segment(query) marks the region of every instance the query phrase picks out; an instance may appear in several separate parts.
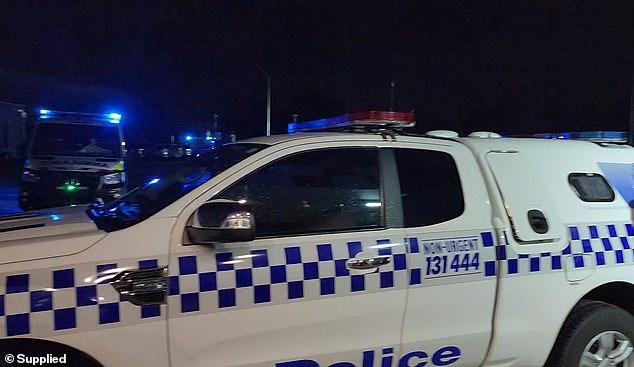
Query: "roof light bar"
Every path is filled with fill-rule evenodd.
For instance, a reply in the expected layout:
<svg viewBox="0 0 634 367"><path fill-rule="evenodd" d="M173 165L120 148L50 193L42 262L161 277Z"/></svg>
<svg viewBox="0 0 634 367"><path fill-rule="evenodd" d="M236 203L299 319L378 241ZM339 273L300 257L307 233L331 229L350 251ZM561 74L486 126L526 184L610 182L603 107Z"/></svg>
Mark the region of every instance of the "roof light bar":
<svg viewBox="0 0 634 367"><path fill-rule="evenodd" d="M534 134L530 137L550 139L559 139L576 140L589 141L599 143L627 143L628 139L627 131L585 131L583 132L573 132L551 133Z"/></svg>
<svg viewBox="0 0 634 367"><path fill-rule="evenodd" d="M360 111L330 118L316 120L298 123L289 123L287 129L288 133L293 133L315 131L332 130L341 128L356 127L366 127L403 128L415 126L414 112L371 111Z"/></svg>

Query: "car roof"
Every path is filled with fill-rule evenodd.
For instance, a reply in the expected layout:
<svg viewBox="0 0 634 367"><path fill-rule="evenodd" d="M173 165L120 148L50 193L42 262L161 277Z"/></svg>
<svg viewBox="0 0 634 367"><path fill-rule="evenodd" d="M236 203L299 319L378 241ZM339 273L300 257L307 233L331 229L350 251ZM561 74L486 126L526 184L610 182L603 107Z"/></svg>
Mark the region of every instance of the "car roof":
<svg viewBox="0 0 634 367"><path fill-rule="evenodd" d="M598 152L607 150L612 151L631 152L633 148L629 145L617 144L607 144L601 145L587 141L560 139L528 138L483 138L467 137L447 138L422 135L402 135L396 134L394 140L398 141L443 144L461 144L469 147L472 151L480 153L496 150L512 150L521 149L527 151L537 151L545 149L556 153L573 155L577 152L593 151ZM380 141L386 138L380 134L376 133L323 132L304 133L277 135L250 138L245 140L238 141L238 143L250 143L272 145L294 142L299 143L303 140L314 142L315 140L328 141Z"/></svg>

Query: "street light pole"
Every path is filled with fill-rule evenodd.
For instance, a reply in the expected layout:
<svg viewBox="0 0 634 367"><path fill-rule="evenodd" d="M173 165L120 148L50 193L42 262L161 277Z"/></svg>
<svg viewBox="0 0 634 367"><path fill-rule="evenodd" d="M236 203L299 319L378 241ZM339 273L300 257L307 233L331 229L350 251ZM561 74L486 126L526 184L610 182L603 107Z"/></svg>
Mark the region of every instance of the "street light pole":
<svg viewBox="0 0 634 367"><path fill-rule="evenodd" d="M269 136L271 135L271 80L270 75L269 77L267 73L267 122L266 135Z"/></svg>
<svg viewBox="0 0 634 367"><path fill-rule="evenodd" d="M391 81L390 103L390 107L389 111L392 112L394 107L394 96L395 80L393 77Z"/></svg>
<svg viewBox="0 0 634 367"><path fill-rule="evenodd" d="M267 89L266 110L267 108L266 115L266 136L270 136L271 132L271 79L268 72L262 67L258 66L265 76L267 80Z"/></svg>
<svg viewBox="0 0 634 367"><path fill-rule="evenodd" d="M634 145L634 71L630 77L630 112L629 127L627 137L627 143L630 145Z"/></svg>

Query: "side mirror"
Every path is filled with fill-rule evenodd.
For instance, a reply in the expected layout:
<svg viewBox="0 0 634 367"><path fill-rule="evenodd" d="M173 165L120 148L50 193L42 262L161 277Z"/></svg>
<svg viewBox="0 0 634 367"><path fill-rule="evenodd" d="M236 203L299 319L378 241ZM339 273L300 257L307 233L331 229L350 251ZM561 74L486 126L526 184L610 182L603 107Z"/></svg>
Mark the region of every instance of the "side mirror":
<svg viewBox="0 0 634 367"><path fill-rule="evenodd" d="M204 204L196 210L193 216L192 224L185 228L192 242L197 243L236 242L247 242L255 239L255 220L250 204L227 200L214 200Z"/></svg>

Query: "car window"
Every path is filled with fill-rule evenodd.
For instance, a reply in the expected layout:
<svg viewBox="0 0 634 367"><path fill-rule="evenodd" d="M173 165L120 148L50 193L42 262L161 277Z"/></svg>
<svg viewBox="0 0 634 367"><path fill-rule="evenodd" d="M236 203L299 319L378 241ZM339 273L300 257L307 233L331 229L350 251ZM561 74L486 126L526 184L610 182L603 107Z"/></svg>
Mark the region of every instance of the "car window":
<svg viewBox="0 0 634 367"><path fill-rule="evenodd" d="M418 149L395 149L395 155L398 167L405 227L412 227L425 226L444 222L459 217L464 211L464 201L461 183L457 168L454 160L450 154L444 152Z"/></svg>
<svg viewBox="0 0 634 367"><path fill-rule="evenodd" d="M216 198L234 200L245 200L252 205L255 217L257 237L284 235L318 233L349 230L358 230L382 227L382 206L377 149L354 148L352 149L335 149L312 151L293 155L274 162L244 178L220 194Z"/></svg>
<svg viewBox="0 0 634 367"><path fill-rule="evenodd" d="M118 199L106 204L93 203L87 210L88 216L94 221L98 228L109 232L129 227L150 217L225 170L268 147L268 145L248 143L238 143L221 146L192 158L176 166L171 166L162 173L155 176L142 186L136 188Z"/></svg>
<svg viewBox="0 0 634 367"><path fill-rule="evenodd" d="M582 201L591 202L609 202L614 201L615 195L613 191L603 176L595 173L571 173L568 177L568 181L573 190Z"/></svg>

